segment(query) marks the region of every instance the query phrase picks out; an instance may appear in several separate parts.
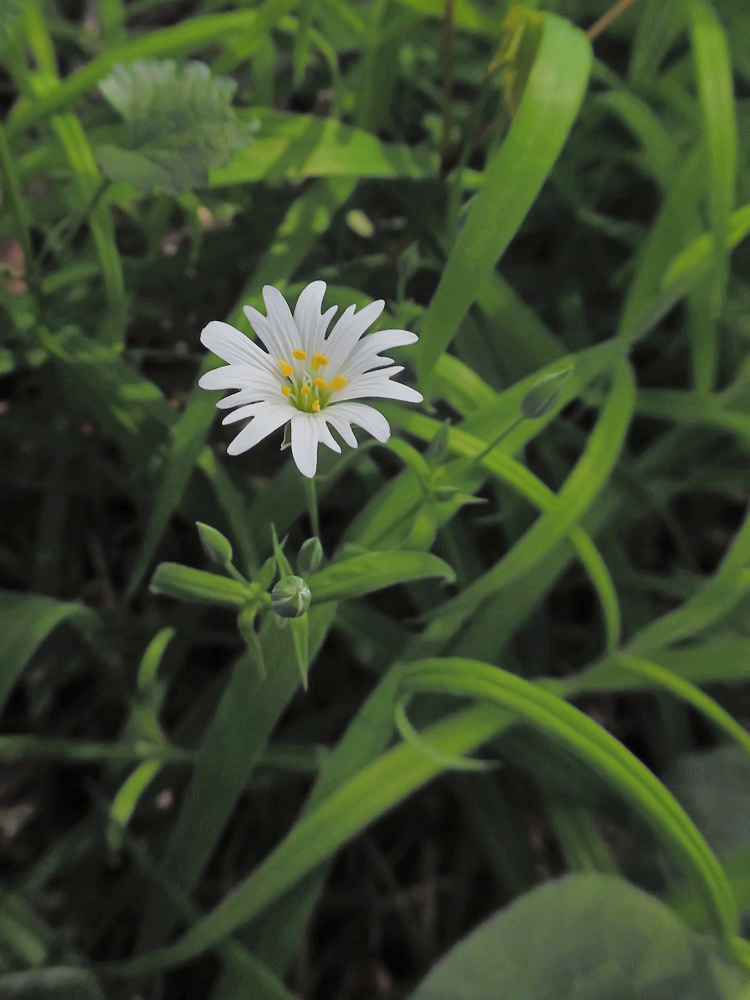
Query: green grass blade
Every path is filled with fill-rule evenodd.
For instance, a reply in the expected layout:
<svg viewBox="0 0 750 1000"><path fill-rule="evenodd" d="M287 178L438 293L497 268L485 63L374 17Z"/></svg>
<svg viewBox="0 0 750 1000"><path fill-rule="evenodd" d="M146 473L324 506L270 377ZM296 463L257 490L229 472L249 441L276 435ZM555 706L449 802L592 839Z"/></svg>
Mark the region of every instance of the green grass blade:
<svg viewBox="0 0 750 1000"><path fill-rule="evenodd" d="M707 0L690 0L687 10L702 117L709 171L708 197L712 231L716 248L712 286L711 311L714 321L721 312L729 274L728 245L729 219L734 207L738 152L731 62L727 40L714 8ZM702 342L698 348L704 367L696 365L700 380L698 387L700 391L709 391L713 384L716 362L716 329L710 329L711 341L707 344Z"/></svg>
<svg viewBox="0 0 750 1000"><path fill-rule="evenodd" d="M736 932L737 915L733 893L720 864L700 833L682 808L664 786L644 765L602 727L561 699L531 683L500 669L476 661L428 659L412 665L405 672L402 683L405 692L429 691L476 698L513 712L533 726L562 744L603 777L648 821L654 832L680 860L700 888L718 934L728 943Z"/></svg>
<svg viewBox="0 0 750 1000"><path fill-rule="evenodd" d="M0 590L0 707L4 704L14 684L39 645L61 624L66 621L88 632L98 624L98 615L81 604L59 602L51 598L30 594L25 594Z"/></svg>
<svg viewBox="0 0 750 1000"><path fill-rule="evenodd" d="M632 372L628 362L622 361L615 367L613 384L595 429L582 456L560 492L556 501L538 520L507 556L455 598L443 605L419 640L424 649L440 648L468 619L484 601L497 594L534 565L542 562L584 513L607 482L620 453L635 405L635 386Z"/></svg>
<svg viewBox="0 0 750 1000"><path fill-rule="evenodd" d="M615 659L626 669L632 671L650 681L657 687L662 687L689 704L703 714L731 739L739 745L746 753L750 754L750 734L724 709L716 701L690 682L653 662L621 652Z"/></svg>
<svg viewBox="0 0 750 1000"><path fill-rule="evenodd" d="M422 323L418 365L419 380L427 395L435 363L454 337L462 320L523 220L557 159L576 117L586 89L591 62L590 45L583 33L555 15L546 14L540 46L517 112L506 139L485 170L482 188L473 201L465 224L450 253L437 289Z"/></svg>
<svg viewBox="0 0 750 1000"><path fill-rule="evenodd" d="M391 586L428 578L439 578L446 582L452 582L456 576L451 567L441 559L429 553L409 551L380 551L356 556L333 564L312 575L307 581L316 604L348 598L355 598Z"/></svg>

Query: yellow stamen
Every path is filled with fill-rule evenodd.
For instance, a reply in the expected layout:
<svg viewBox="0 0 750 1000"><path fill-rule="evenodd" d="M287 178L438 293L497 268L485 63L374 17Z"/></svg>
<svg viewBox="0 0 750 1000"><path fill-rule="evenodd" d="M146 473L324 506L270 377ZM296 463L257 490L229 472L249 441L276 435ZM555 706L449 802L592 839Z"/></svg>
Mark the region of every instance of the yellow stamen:
<svg viewBox="0 0 750 1000"><path fill-rule="evenodd" d="M309 395L311 391L311 387L308 385L303 385L300 390L301 394L305 396Z"/></svg>
<svg viewBox="0 0 750 1000"><path fill-rule="evenodd" d="M313 371L317 371L320 367L324 367L329 363L327 357L320 353L314 353L312 359L311 363Z"/></svg>
<svg viewBox="0 0 750 1000"><path fill-rule="evenodd" d="M283 396L288 398L291 394L291 388L287 386L283 386L281 391L282 391Z"/></svg>
<svg viewBox="0 0 750 1000"><path fill-rule="evenodd" d="M289 377L293 374L294 370L293 366L281 359L279 359L277 363L278 363L281 369L282 375L285 377Z"/></svg>
<svg viewBox="0 0 750 1000"><path fill-rule="evenodd" d="M304 351L300 350L295 350L292 352L295 359L302 361L306 360L307 355Z"/></svg>
<svg viewBox="0 0 750 1000"><path fill-rule="evenodd" d="M325 380L319 377L313 378L313 385L320 390L324 390L328 388L329 383Z"/></svg>
<svg viewBox="0 0 750 1000"><path fill-rule="evenodd" d="M342 375L336 375L330 383L330 388L333 390L338 390L344 388L348 384L348 380Z"/></svg>
<svg viewBox="0 0 750 1000"><path fill-rule="evenodd" d="M317 400L315 400L312 405L312 410L315 412L320 412L321 409L320 404Z"/></svg>

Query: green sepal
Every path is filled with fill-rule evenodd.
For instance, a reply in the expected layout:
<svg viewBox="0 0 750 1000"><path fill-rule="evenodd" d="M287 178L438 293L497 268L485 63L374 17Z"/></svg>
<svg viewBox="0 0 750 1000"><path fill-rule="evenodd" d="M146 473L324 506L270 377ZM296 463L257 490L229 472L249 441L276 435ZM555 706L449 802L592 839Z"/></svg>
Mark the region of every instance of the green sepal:
<svg viewBox="0 0 750 1000"><path fill-rule="evenodd" d="M222 576L174 563L162 563L157 567L151 580L149 589L152 593L170 596L187 602L213 604L240 608L247 602L250 591L248 586L238 581Z"/></svg>

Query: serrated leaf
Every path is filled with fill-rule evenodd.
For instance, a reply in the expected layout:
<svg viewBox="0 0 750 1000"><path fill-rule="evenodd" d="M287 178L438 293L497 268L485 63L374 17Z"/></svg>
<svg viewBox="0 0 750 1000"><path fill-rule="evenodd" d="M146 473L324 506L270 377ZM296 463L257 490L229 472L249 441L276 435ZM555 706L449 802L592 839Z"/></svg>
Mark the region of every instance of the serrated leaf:
<svg viewBox="0 0 750 1000"><path fill-rule="evenodd" d="M255 126L254 122L241 122L230 104L236 85L228 78L212 77L209 68L201 62L191 62L181 66L173 60L144 60L116 67L99 85L103 95L125 120L129 127L130 149L122 149L108 144L99 148L97 158L102 171L113 181L125 181L144 192L159 189L178 195L186 188L200 187L208 184L208 168L229 164L235 150L246 147L251 141Z"/></svg>

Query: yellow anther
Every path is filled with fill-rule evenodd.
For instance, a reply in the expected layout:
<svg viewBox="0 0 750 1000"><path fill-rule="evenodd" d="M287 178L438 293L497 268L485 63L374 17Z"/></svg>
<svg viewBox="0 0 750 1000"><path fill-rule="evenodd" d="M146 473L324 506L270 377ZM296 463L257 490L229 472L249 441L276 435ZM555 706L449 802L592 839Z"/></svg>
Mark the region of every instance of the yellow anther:
<svg viewBox="0 0 750 1000"><path fill-rule="evenodd" d="M328 388L329 384L326 380L319 377L313 378L313 385L320 390L324 390Z"/></svg>
<svg viewBox="0 0 750 1000"><path fill-rule="evenodd" d="M312 405L312 410L315 412L320 412L321 409L320 404L317 400L315 400Z"/></svg>
<svg viewBox="0 0 750 1000"><path fill-rule="evenodd" d="M295 350L293 352L293 356L296 360L305 361L307 356L305 352L301 350Z"/></svg>
<svg viewBox="0 0 750 1000"><path fill-rule="evenodd" d="M291 388L287 386L283 386L281 391L282 391L283 396L288 398L291 394Z"/></svg>
<svg viewBox="0 0 750 1000"><path fill-rule="evenodd" d="M281 369L282 375L285 377L289 377L293 374L294 370L293 366L281 359L279 359L277 363L278 363Z"/></svg>
<svg viewBox="0 0 750 1000"><path fill-rule="evenodd" d="M300 390L301 394L305 396L309 395L311 391L311 387L308 385L303 385Z"/></svg>
<svg viewBox="0 0 750 1000"><path fill-rule="evenodd" d="M320 367L324 367L329 363L327 357L320 353L314 353L312 357L311 363L313 371L317 371Z"/></svg>
<svg viewBox="0 0 750 1000"><path fill-rule="evenodd" d="M330 388L333 390L338 390L344 388L348 384L348 380L342 375L336 375L330 383Z"/></svg>

